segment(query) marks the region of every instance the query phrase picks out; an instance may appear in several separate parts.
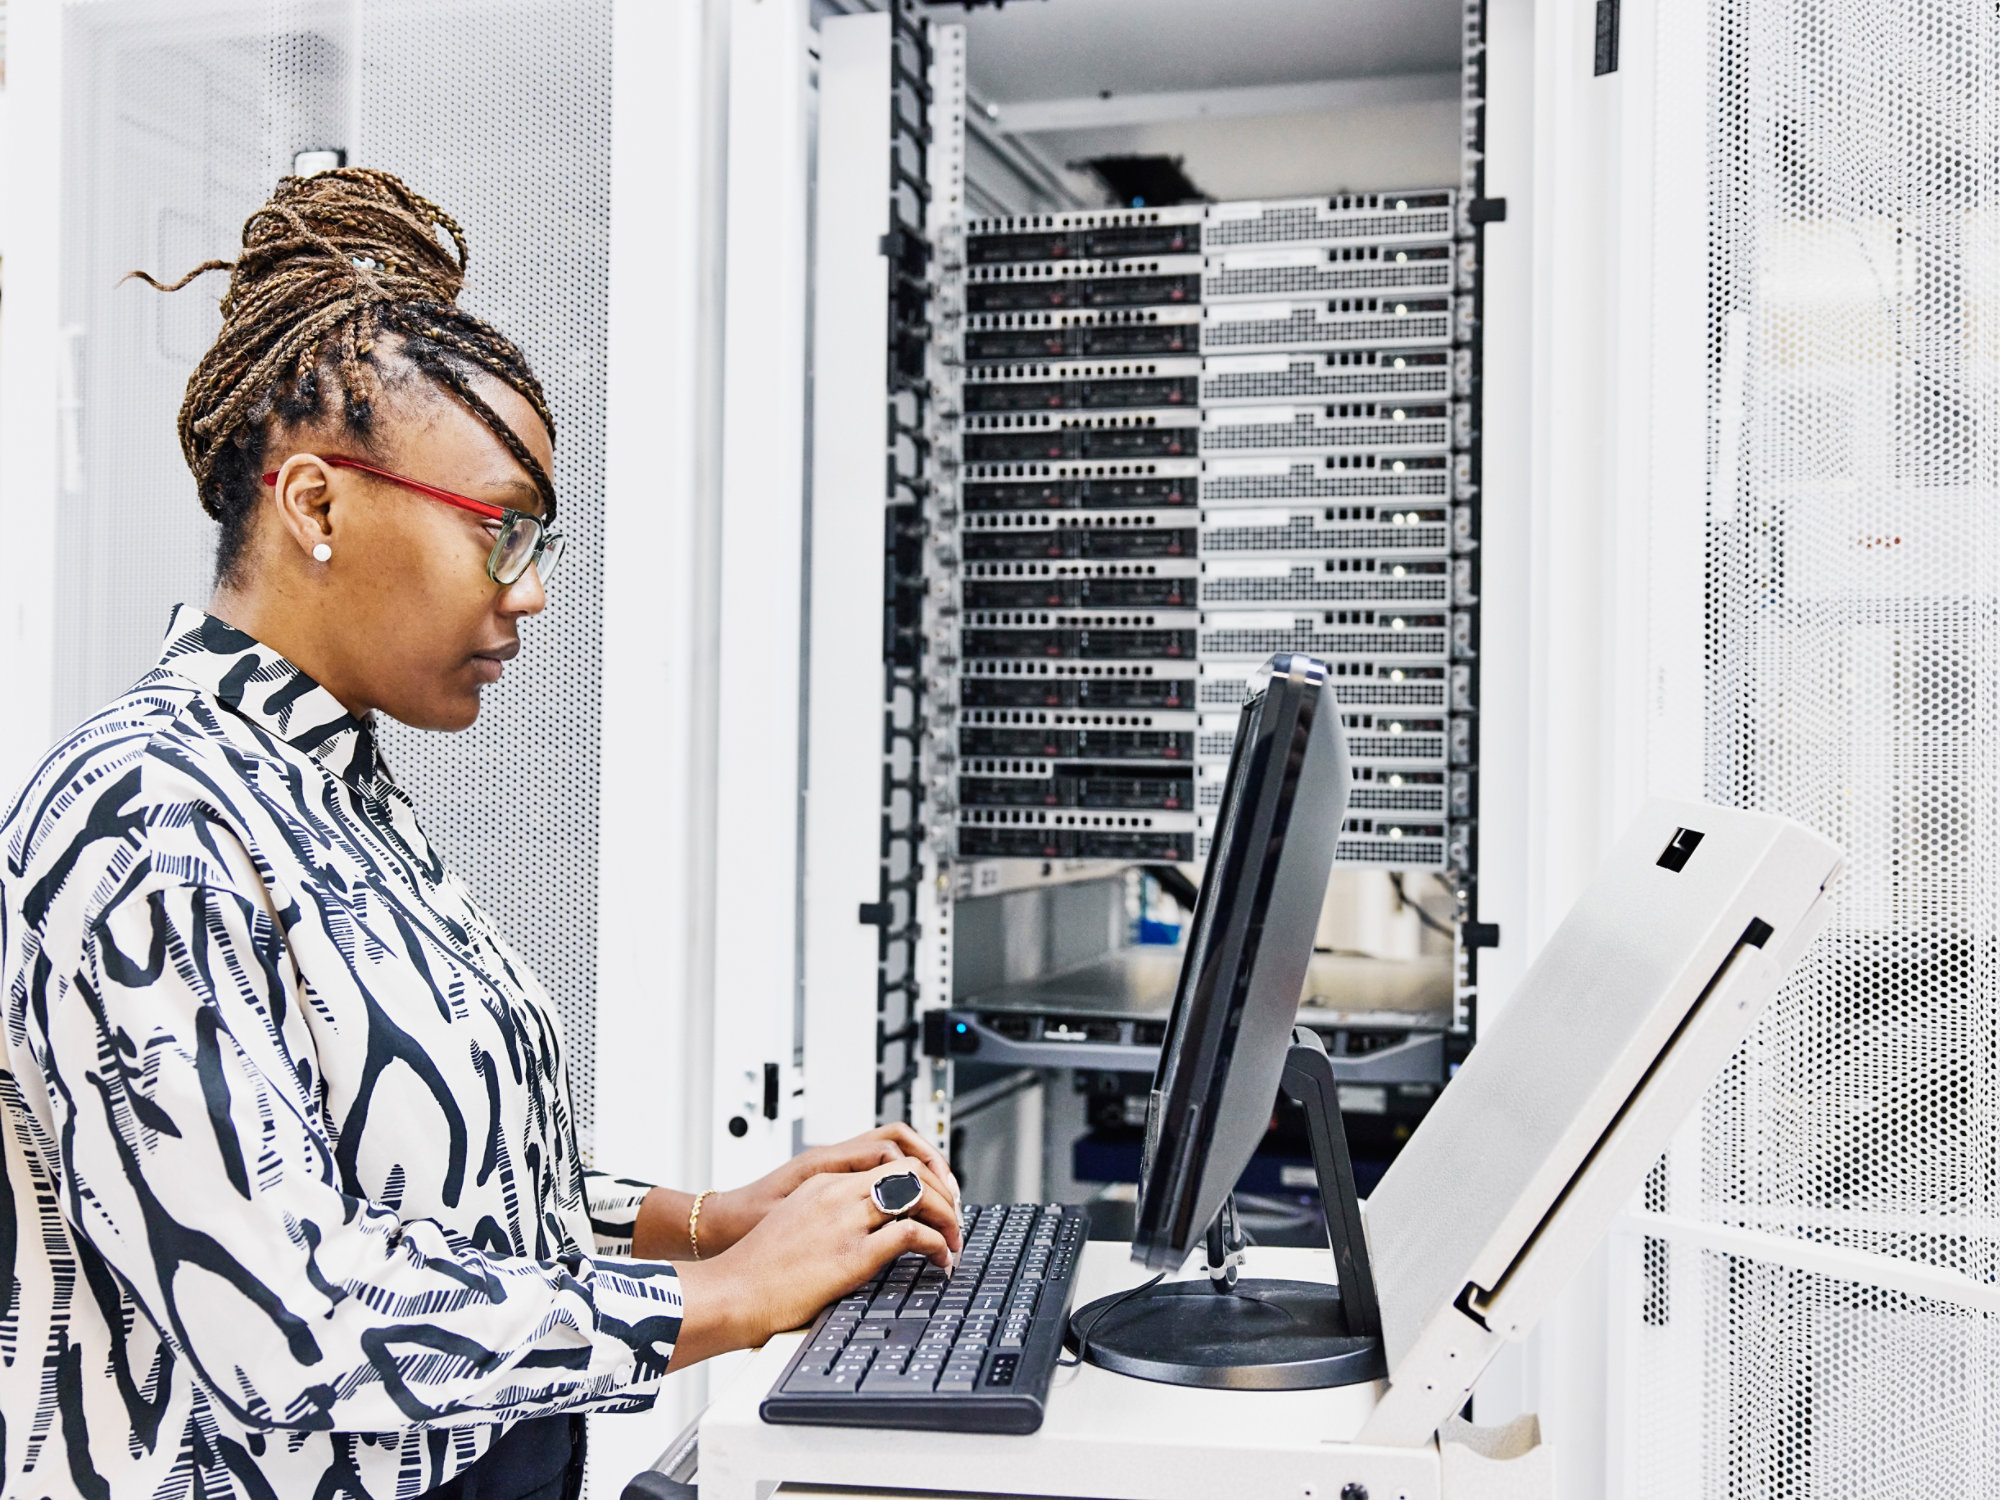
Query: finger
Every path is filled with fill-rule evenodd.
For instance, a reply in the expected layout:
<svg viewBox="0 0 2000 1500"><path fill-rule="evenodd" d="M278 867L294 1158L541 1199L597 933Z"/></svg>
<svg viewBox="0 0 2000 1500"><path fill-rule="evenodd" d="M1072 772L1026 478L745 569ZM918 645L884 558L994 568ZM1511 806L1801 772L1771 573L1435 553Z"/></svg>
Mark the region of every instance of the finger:
<svg viewBox="0 0 2000 1500"><path fill-rule="evenodd" d="M953 1255L945 1239L935 1228L914 1219L902 1219L885 1228L877 1237L892 1239L895 1255L913 1252L922 1254L941 1269L950 1270L953 1264Z"/></svg>
<svg viewBox="0 0 2000 1500"><path fill-rule="evenodd" d="M926 1222L941 1234L954 1255L962 1248L962 1238L957 1205L931 1184L926 1184L925 1191L908 1218Z"/></svg>
<svg viewBox="0 0 2000 1500"><path fill-rule="evenodd" d="M897 1150L885 1141L860 1137L831 1147L820 1148L820 1153L810 1167L814 1173L863 1171L900 1159Z"/></svg>
<svg viewBox="0 0 2000 1500"><path fill-rule="evenodd" d="M955 1200L959 1195L956 1181L943 1155L911 1126L903 1122L896 1122L881 1128L882 1135L906 1154L928 1164L936 1177L946 1186Z"/></svg>

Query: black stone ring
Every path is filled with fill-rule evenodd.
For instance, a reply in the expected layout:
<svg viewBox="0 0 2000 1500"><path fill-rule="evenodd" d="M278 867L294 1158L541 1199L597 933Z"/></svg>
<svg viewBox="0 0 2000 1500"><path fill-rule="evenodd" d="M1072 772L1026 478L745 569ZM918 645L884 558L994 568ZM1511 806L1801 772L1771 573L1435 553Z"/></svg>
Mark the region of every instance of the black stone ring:
<svg viewBox="0 0 2000 1500"><path fill-rule="evenodd" d="M922 1195L922 1181L914 1170L886 1175L876 1180L871 1188L871 1200L890 1220L901 1219L913 1212Z"/></svg>

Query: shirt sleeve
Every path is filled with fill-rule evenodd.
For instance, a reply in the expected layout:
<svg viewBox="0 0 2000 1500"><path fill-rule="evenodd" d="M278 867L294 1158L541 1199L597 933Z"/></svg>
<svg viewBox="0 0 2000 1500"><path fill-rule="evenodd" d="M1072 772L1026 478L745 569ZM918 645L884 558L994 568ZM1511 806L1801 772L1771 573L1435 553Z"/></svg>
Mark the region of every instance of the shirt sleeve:
<svg viewBox="0 0 2000 1500"><path fill-rule="evenodd" d="M639 1208L655 1185L587 1169L583 1177L588 1215L597 1251L602 1255L631 1255Z"/></svg>
<svg viewBox="0 0 2000 1500"><path fill-rule="evenodd" d="M430 1220L410 1220L341 1190L330 1139L308 1085L312 1059L299 1056L298 991L282 935L263 903L211 885L169 884L122 892L88 930L70 989L37 1017L35 1048L54 1123L63 1206L80 1238L119 1275L172 1350L237 1421L251 1428L376 1432L422 1425L486 1423L562 1410L645 1406L655 1392L681 1330L681 1288L669 1264L580 1255L544 1260L489 1254Z"/></svg>

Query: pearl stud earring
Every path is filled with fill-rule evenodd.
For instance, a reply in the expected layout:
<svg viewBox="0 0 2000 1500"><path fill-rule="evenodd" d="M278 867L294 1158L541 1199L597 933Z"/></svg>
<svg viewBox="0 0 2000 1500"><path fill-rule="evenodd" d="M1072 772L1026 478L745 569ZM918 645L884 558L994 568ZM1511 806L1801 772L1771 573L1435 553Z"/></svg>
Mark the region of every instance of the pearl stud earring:
<svg viewBox="0 0 2000 1500"><path fill-rule="evenodd" d="M312 553L313 558L320 563L325 563L331 560L332 552L330 546L324 542L314 546Z"/></svg>

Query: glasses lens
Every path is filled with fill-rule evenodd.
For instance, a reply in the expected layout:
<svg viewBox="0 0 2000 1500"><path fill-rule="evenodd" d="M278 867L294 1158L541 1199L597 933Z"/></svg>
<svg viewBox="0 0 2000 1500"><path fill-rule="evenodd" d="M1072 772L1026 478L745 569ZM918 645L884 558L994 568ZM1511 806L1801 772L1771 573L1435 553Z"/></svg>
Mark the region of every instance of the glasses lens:
<svg viewBox="0 0 2000 1500"><path fill-rule="evenodd" d="M563 556L565 548L565 538L559 533L547 533L542 540L542 549L536 564L541 582L546 587L551 581Z"/></svg>
<svg viewBox="0 0 2000 1500"><path fill-rule="evenodd" d="M489 575L503 586L517 582L534 558L541 531L540 523L532 518L511 512L504 521L489 559Z"/></svg>

